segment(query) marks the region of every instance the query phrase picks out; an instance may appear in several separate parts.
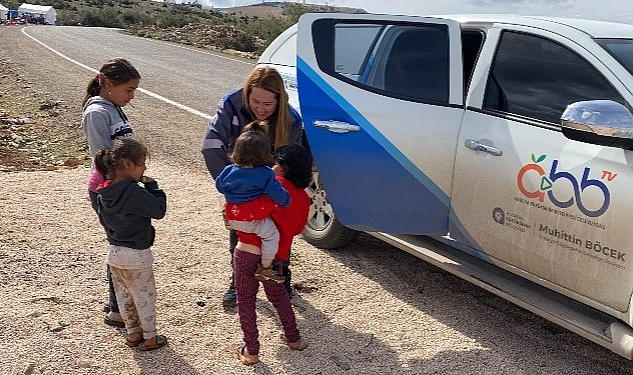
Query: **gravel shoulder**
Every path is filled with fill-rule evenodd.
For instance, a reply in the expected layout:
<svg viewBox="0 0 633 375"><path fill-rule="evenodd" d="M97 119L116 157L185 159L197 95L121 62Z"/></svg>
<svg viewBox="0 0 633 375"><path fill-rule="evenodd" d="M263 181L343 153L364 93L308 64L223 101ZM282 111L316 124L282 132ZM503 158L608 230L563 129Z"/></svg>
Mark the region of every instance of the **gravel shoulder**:
<svg viewBox="0 0 633 375"><path fill-rule="evenodd" d="M223 310L220 301L229 279L228 237L219 215L222 198L215 190L197 151L205 124L200 120L140 94L127 112L140 139L149 144L153 154L147 173L156 178L168 196L168 213L164 219L154 222L158 235L154 248L159 332L169 337L169 345L155 352L142 352L125 347L123 331L104 325L101 309L106 298L105 264L106 240L87 199L85 182L89 173L87 159L76 166L14 172L0 172L0 297L6 303L0 304L0 374L428 374L633 374L631 362L439 269L364 234L357 243L339 252L318 250L297 237L293 249L293 281L296 293L293 302L300 330L311 346L303 352L290 351L278 338L280 326L273 308L260 292L258 303L262 363L249 367L241 366L232 352L241 339L236 310ZM7 33L0 28L0 34L15 47L0 57L1 112L18 119L29 114L41 146L45 133L67 146L82 136L78 130L85 73L62 70L38 51L22 41L18 33ZM82 160L85 150L80 141L75 146L53 152ZM160 129L178 123L177 144L190 143L190 148L175 147L176 140L167 138ZM56 116L39 110L41 99L63 102L55 106ZM18 82L31 81L29 85L8 85L6 77L19 77ZM34 99L33 103L20 99L15 106L6 104L6 97Z"/></svg>

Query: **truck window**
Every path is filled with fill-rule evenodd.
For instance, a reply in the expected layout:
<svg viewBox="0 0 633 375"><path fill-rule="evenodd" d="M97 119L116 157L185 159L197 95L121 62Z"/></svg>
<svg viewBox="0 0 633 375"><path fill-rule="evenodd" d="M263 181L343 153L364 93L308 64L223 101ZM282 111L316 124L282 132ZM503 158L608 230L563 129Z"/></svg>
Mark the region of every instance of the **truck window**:
<svg viewBox="0 0 633 375"><path fill-rule="evenodd" d="M400 30L390 30L398 33L385 56L386 60L384 78L384 91L406 98L442 102L447 102L449 94L449 50L447 29L435 27L393 27Z"/></svg>
<svg viewBox="0 0 633 375"><path fill-rule="evenodd" d="M482 32L478 30L462 30L462 50L463 68L464 90L464 96L468 91L468 89L479 53L483 44L484 36Z"/></svg>
<svg viewBox="0 0 633 375"><path fill-rule="evenodd" d="M313 34L315 51L319 67L327 74L373 92L412 101L437 102L444 103L448 102L449 92L449 44L448 29L445 25L425 24L391 24L382 22L372 23L363 22L322 20L314 22Z"/></svg>
<svg viewBox="0 0 633 375"><path fill-rule="evenodd" d="M596 39L596 42L601 46L617 60L629 73L633 74L633 39Z"/></svg>
<svg viewBox="0 0 633 375"><path fill-rule="evenodd" d="M600 72L584 59L574 52L556 42L540 37L523 33L505 31L502 35L488 81L483 105L484 109L512 114L556 124L560 124L560 116L569 104L578 101L600 99L610 99L625 105L625 100Z"/></svg>
<svg viewBox="0 0 633 375"><path fill-rule="evenodd" d="M334 68L335 72L355 80L359 80L364 65L369 56L370 51L378 34L381 30L381 26L368 24L338 24L334 37L334 44L335 48L334 55Z"/></svg>

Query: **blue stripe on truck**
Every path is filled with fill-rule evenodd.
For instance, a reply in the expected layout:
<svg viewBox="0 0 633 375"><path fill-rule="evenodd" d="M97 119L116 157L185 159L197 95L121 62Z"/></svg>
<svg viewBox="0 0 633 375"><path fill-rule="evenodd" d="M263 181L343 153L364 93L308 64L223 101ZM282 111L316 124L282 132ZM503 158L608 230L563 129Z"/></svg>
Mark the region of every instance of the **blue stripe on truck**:
<svg viewBox="0 0 633 375"><path fill-rule="evenodd" d="M414 234L445 234L448 230L449 197L412 163L346 100L333 89L302 60L298 59L298 80L300 100L307 135L317 166L329 166L319 169L320 177L337 217L345 225L356 230ZM316 118L310 116L315 113L327 114L327 118L317 118L321 120L337 120L359 125L362 131L339 134L335 134L311 125ZM346 165L339 167L342 159Z"/></svg>

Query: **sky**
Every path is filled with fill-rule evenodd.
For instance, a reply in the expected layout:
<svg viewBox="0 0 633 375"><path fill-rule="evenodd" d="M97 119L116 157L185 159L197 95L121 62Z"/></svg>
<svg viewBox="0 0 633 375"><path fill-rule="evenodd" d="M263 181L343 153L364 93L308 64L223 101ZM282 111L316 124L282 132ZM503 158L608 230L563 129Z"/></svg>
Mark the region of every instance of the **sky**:
<svg viewBox="0 0 633 375"><path fill-rule="evenodd" d="M329 0L325 1L317 0L306 0L306 4L314 4L360 8L372 13L398 14L409 15L428 15L478 13L509 13L529 15L562 16L603 20L620 22L633 23L633 7L630 0L494 0ZM199 4L220 8L240 6L262 3L262 1L252 0L197 0ZM304 0L289 0L288 2L302 3ZM194 0L183 0L186 2L193 2ZM174 0L181 3L182 0Z"/></svg>

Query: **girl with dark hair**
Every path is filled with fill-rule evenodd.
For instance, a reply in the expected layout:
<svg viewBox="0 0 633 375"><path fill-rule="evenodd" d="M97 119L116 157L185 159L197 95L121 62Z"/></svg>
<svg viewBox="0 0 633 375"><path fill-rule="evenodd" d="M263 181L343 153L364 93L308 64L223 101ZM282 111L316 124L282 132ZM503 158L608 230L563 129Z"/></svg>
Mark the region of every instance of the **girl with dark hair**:
<svg viewBox="0 0 633 375"><path fill-rule="evenodd" d="M308 150L298 145L286 145L278 148L273 155L275 162L273 169L277 175L277 179L290 195L290 204L286 207L279 207L272 212L270 217L279 231L279 244L271 267L265 267L263 256L263 240L255 234L238 231L238 241L235 248L233 259L239 321L243 334L243 343L237 347L236 354L241 363L245 365L252 365L259 362L259 354L260 344L258 338L256 307L257 296L260 280L267 298L277 311L283 330L280 336L281 341L293 350L305 350L309 344L300 335L290 298L283 285L277 282L271 275L277 275L290 256L290 250L294 236L302 232L307 222L310 200L304 189L311 183L312 171L312 156Z"/></svg>
<svg viewBox="0 0 633 375"><path fill-rule="evenodd" d="M151 223L151 219L162 219L166 212L166 196L153 178L144 176L148 151L144 145L130 138L114 140L111 149L99 151L95 158L96 169L104 176L104 180L98 185L97 207L99 219L105 230L108 243L107 263L110 269L116 295L127 333L125 345L145 351L154 350L167 344L167 338L156 333L156 287L153 269L153 256L151 250L155 237L155 230Z"/></svg>
<svg viewBox="0 0 633 375"><path fill-rule="evenodd" d="M89 81L83 103L82 127L88 143L90 153L94 160L97 151L110 148L114 140L133 136L130 123L122 108L134 98L134 93L140 82L140 75L130 62L121 58L114 58L104 63L97 75ZM107 273L109 284L109 300L104 310L107 314L103 322L109 325L119 327L124 327L120 314L108 268ZM96 188L103 180L102 175L93 167L88 183L88 188L91 204L96 213Z"/></svg>

